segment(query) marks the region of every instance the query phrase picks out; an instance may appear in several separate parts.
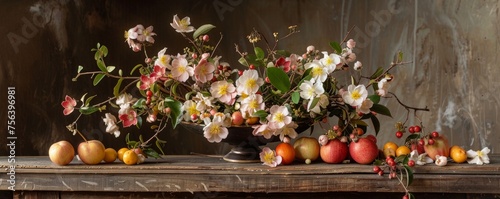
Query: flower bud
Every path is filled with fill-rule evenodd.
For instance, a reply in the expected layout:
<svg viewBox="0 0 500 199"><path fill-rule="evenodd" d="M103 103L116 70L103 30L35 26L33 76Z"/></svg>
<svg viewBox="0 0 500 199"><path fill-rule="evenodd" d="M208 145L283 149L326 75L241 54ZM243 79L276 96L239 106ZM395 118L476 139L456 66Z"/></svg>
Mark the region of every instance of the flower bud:
<svg viewBox="0 0 500 199"><path fill-rule="evenodd" d="M328 136L324 135L320 135L318 139L319 144L322 146L326 145L328 142L329 141Z"/></svg>
<svg viewBox="0 0 500 199"><path fill-rule="evenodd" d="M315 47L311 45L307 47L306 50L307 53L313 52L315 49Z"/></svg>
<svg viewBox="0 0 500 199"><path fill-rule="evenodd" d="M438 166L445 166L447 163L447 157L445 156L436 155L435 165L436 164Z"/></svg>
<svg viewBox="0 0 500 199"><path fill-rule="evenodd" d="M353 39L349 39L347 42L347 47L351 49L355 48L356 44L356 43Z"/></svg>
<svg viewBox="0 0 500 199"><path fill-rule="evenodd" d="M203 35L202 39L204 42L208 42L209 40L209 36L207 35Z"/></svg>
<svg viewBox="0 0 500 199"><path fill-rule="evenodd" d="M355 62L354 66L354 70L359 71L362 69L362 63L358 61L356 62Z"/></svg>

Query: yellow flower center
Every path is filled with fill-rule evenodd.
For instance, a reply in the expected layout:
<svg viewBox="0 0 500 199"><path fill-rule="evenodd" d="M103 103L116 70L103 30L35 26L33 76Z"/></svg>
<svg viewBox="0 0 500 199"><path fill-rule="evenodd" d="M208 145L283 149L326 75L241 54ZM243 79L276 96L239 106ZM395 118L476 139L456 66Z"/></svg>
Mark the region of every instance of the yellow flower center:
<svg viewBox="0 0 500 199"><path fill-rule="evenodd" d="M189 24L187 20L188 19L184 19L180 20L180 23L178 23L182 26L188 26Z"/></svg>
<svg viewBox="0 0 500 199"><path fill-rule="evenodd" d="M325 64L327 65L331 65L333 61L332 60L329 56L327 59L326 57Z"/></svg>
<svg viewBox="0 0 500 199"><path fill-rule="evenodd" d="M181 66L178 67L177 70L180 74L181 72L181 74L186 72L186 66L181 65Z"/></svg>
<svg viewBox="0 0 500 199"><path fill-rule="evenodd" d="M478 157L482 157L483 155L482 151L477 151L477 155Z"/></svg>
<svg viewBox="0 0 500 199"><path fill-rule="evenodd" d="M189 107L188 106L187 110L189 114L189 115L198 114L198 110L196 108L196 104L194 103Z"/></svg>
<svg viewBox="0 0 500 199"><path fill-rule="evenodd" d="M220 126L216 125L213 125L210 129L210 134L213 135L219 135L220 133Z"/></svg>
<svg viewBox="0 0 500 199"><path fill-rule="evenodd" d="M359 97L360 99L362 95L361 94L358 90L354 90L351 94L351 98L353 98L355 100L359 99Z"/></svg>
<svg viewBox="0 0 500 199"><path fill-rule="evenodd" d="M227 93L228 85L221 85L219 88L218 94L221 95L225 95Z"/></svg>
<svg viewBox="0 0 500 199"><path fill-rule="evenodd" d="M323 74L323 71L321 67L314 67L311 72L312 72L313 76L314 77L315 77L319 76Z"/></svg>
<svg viewBox="0 0 500 199"><path fill-rule="evenodd" d="M275 159L274 153L272 152L267 152L269 153L265 153L264 160L264 162L270 163L274 161Z"/></svg>
<svg viewBox="0 0 500 199"><path fill-rule="evenodd" d="M277 113L276 115L275 113L274 120L274 121L279 122L283 122L285 117L282 113Z"/></svg>
<svg viewBox="0 0 500 199"><path fill-rule="evenodd" d="M257 108L259 104L258 104L257 100L253 100L249 103L248 104L249 108L254 109L256 109Z"/></svg>
<svg viewBox="0 0 500 199"><path fill-rule="evenodd" d="M246 81L246 88L253 88L256 84L256 80L254 79L250 79Z"/></svg>

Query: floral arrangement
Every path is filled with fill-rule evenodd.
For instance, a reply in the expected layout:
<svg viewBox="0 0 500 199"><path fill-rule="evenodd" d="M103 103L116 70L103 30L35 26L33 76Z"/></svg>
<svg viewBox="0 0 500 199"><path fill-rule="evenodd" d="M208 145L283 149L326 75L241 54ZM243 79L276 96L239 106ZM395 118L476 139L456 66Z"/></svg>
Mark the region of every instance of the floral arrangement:
<svg viewBox="0 0 500 199"><path fill-rule="evenodd" d="M378 115L391 116L390 110L380 103L381 98L393 97L409 111L428 111L428 108L416 108L405 105L389 90L390 82L394 78L390 71L396 66L405 64L402 53L398 54L393 62L386 68L377 68L373 74L367 76L362 73L363 64L357 60L355 52L356 42L346 36L340 43L330 42L331 51L320 51L309 45L305 51L297 54L277 48L280 41L300 32L297 26L290 26L286 34L275 33L269 38L255 30L246 37L253 47L249 53L235 45L235 50L240 56L238 65L232 66L216 53L220 40L213 45L209 32L216 27L208 23L195 29L191 24L189 17L179 18L176 14L170 26L191 44L180 53L172 53L164 48L151 57L145 50L156 42L152 26L145 28L141 25L137 25L125 32L125 41L134 52L144 52L145 60L128 71L105 64L105 59L109 54L106 46L97 44L94 57L99 71L83 71L84 67L79 65L74 82L81 76L90 75L96 87L104 77L116 79L113 94L107 100L97 103L91 103L95 96L83 95L78 102L72 96L66 96L62 103L64 115L69 115L76 109L79 113L78 118L67 127L70 131L83 137L76 126L80 116L104 112L103 120L107 132L119 138L121 128L137 127L141 129L144 119L156 133L145 141L141 134L137 141L131 140L128 134L125 139L130 148L141 148L147 156L160 157L150 142L154 140L158 149L163 153L161 144L166 143L157 137L170 122L174 128L182 122L203 125L203 135L210 142L220 142L228 136L228 128L235 126L250 126L254 128L253 134L269 139L275 136L285 143L297 137L297 126L302 125L312 126L333 117L338 118L338 123L331 128L327 128L325 135L320 136L319 141L323 145L329 140L338 138L344 142L355 141L366 132L369 119L377 135L380 129ZM407 154L394 158L395 154L390 154L385 161L376 160L374 171L382 176L384 168L390 168L390 177L395 178L397 173L402 175L398 178L405 189L411 184L412 176L411 166L434 162L439 166L446 165L447 156L431 159L419 149ZM405 126L406 122L396 124L396 136L400 139L407 130L410 134L405 142L408 147L418 142L418 146L431 145L441 137L435 132L428 134L420 133L421 126ZM469 164L489 164L489 148L478 151L469 150L466 156L470 158ZM278 156L275 151L265 147L260 155L263 163L275 167L281 163L282 157ZM338 82L337 76L350 75L350 82ZM139 96L130 94L133 89L139 89ZM351 69L355 73L346 73Z"/></svg>
<svg viewBox="0 0 500 199"><path fill-rule="evenodd" d="M189 16L182 19L175 15L171 24L172 28L183 36L192 46L186 47L182 53L168 54L165 47L154 56L148 55L146 48L155 43L155 34L152 26L146 27L138 25L125 32L126 42L134 52L144 51L145 62L137 65L126 73L104 63L109 51L106 46L98 44L94 51L98 71L83 72L83 66L78 66L78 73L74 81L84 75L92 75L94 87L105 77L117 79L112 96L104 102L91 104L94 97L81 96L81 106L77 108L77 101L68 95L62 103L64 115L69 115L75 108L79 110L80 116L106 111L109 105L118 110L118 115L114 115L110 112L105 113L103 120L106 126L106 132L119 136L120 130L119 123L124 128L134 126L141 127L144 117L146 122L159 124L153 126L157 133L146 141L130 141L127 135L127 142L135 147L149 147L148 143L156 137L159 150L162 142L157 136L167 125L169 119L175 128L181 121L204 124L204 135L209 142L219 142L228 136L227 128L233 125L250 125L255 128L254 135L268 137L279 136L282 140L298 136L295 128L300 124L312 125L329 117L337 116L342 134L349 135L354 128L369 126L362 120L371 119L377 132L380 124L375 114L390 115L389 109L379 103L381 97L386 95L392 76L388 73L393 67L404 63L399 59L386 70L379 68L375 73L368 77L363 76L353 77L351 84L345 85L338 82L334 75L352 68L356 71L361 71L363 65L357 60L354 51L356 41L344 39L341 43L330 42L333 52L315 50L315 46L308 46L305 53L298 54L276 49L279 41L300 31L294 26L289 26L287 34L282 37L277 33L273 33L271 41L255 29L247 38L254 48L252 53L244 52L236 45L236 51L241 57L238 61L244 69L234 69L216 53L218 42L215 46L209 45L210 37L207 33L216 27L210 24L201 25L198 29L191 26ZM141 96L133 96L127 91L136 86L140 91ZM67 126L69 130L77 134L77 117L76 121ZM369 95L367 87L374 87L374 94ZM364 79L368 81L367 85L361 84ZM186 34L193 33L192 38ZM258 47L263 43L265 48Z"/></svg>

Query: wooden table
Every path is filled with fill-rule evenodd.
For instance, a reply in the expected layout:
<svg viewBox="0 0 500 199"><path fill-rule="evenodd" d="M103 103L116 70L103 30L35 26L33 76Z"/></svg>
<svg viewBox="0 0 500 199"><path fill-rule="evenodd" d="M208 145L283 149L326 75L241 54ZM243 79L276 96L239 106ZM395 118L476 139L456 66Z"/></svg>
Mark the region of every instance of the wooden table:
<svg viewBox="0 0 500 199"><path fill-rule="evenodd" d="M273 168L256 163L229 163L219 157L193 156L167 156L163 159L150 159L144 164L129 166L117 161L111 164L85 165L75 160L68 166L58 166L50 162L47 156L27 157L16 157L14 198L91 198L95 196L101 198L137 197L146 198L160 198L183 197L210 198L252 196L259 198L279 196L289 198L308 196L322 197L334 195L338 198L357 198L368 195L372 198L386 198L390 195L400 199L404 192L396 179L389 180L387 175L381 177L373 173L371 165L347 164L328 164L317 162L310 164L295 164ZM483 198L500 197L500 156L491 156L492 164L484 165L455 164L451 163L444 167L429 165L414 167L415 177L414 183L410 187L411 192L429 197L434 196L454 198ZM9 164L6 157L0 157L0 166L5 173L9 172ZM8 190L7 175L3 174L0 180L0 190Z"/></svg>

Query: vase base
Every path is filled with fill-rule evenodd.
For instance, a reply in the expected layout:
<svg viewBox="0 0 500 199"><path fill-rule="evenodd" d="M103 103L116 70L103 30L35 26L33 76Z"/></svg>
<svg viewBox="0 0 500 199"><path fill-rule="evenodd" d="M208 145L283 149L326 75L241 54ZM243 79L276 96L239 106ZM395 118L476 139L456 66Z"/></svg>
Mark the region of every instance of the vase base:
<svg viewBox="0 0 500 199"><path fill-rule="evenodd" d="M244 146L239 146L234 148L222 158L226 161L237 163L253 163L260 162L260 158L259 154L261 150L260 148L255 146L248 146L242 147Z"/></svg>

